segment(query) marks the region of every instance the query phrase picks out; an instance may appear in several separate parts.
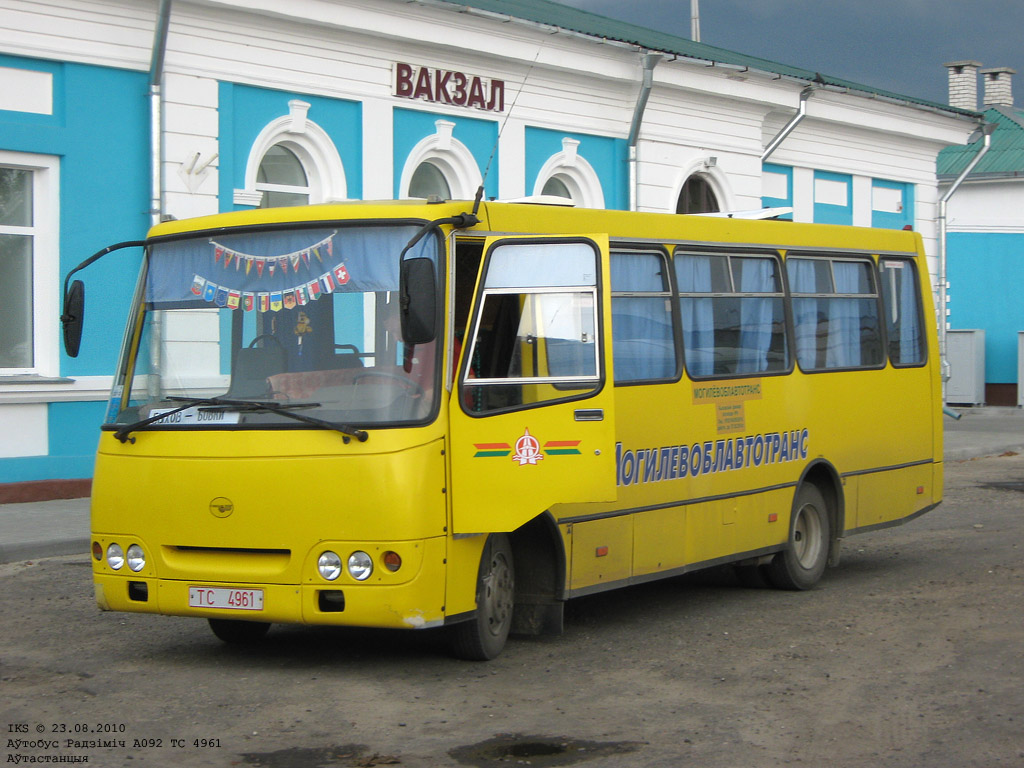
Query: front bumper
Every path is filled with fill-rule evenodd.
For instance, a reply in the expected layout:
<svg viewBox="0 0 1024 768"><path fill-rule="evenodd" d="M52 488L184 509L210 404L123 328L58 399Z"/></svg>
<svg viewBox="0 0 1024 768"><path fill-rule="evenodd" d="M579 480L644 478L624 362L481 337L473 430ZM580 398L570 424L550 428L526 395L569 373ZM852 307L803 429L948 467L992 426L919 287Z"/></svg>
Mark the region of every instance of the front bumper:
<svg viewBox="0 0 1024 768"><path fill-rule="evenodd" d="M97 604L104 610L282 623L392 628L425 628L443 625L445 614L445 540L441 538L419 540L415 545L423 554L417 563L403 563L416 570L391 574L375 567L374 577L363 583L344 576L331 583L315 574L316 559L324 548L346 553L352 544L326 542L310 551L301 584L288 584L195 578L161 578L153 572L136 574L113 573L101 563L94 564L94 585ZM247 610L189 606L190 587L209 589L262 590L263 604L261 610ZM392 545L363 543L357 546L372 554Z"/></svg>

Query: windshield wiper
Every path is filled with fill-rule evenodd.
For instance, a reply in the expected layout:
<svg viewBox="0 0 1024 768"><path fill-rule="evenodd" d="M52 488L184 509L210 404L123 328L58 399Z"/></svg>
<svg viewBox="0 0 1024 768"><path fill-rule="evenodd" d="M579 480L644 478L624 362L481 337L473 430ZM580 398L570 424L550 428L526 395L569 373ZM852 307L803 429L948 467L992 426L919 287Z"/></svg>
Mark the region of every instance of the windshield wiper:
<svg viewBox="0 0 1024 768"><path fill-rule="evenodd" d="M270 401L253 401L214 397L210 398L186 398L169 395L166 400L174 402L181 402L182 405L122 427L114 432L114 436L123 443L129 441L134 442L134 438L129 437L130 433L194 406L201 405L216 407L227 407L243 411L258 411L262 410L277 414L321 428L340 432L344 437L344 442L348 443L351 436L364 443L368 437L368 432L347 425L331 422L302 414L295 413L293 409L318 407L320 403L303 403L289 404Z"/></svg>

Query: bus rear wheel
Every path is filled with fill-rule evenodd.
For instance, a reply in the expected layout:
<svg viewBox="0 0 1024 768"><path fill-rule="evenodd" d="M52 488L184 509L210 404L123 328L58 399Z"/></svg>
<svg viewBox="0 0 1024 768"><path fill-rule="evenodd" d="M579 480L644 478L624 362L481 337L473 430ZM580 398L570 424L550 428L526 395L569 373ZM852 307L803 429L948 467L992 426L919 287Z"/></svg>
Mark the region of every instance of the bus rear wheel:
<svg viewBox="0 0 1024 768"><path fill-rule="evenodd" d="M212 631L221 640L230 644L249 644L257 642L265 636L270 627L270 623L235 620L216 619L210 618L208 621Z"/></svg>
<svg viewBox="0 0 1024 768"><path fill-rule="evenodd" d="M485 661L495 658L504 648L511 626L514 603L514 564L511 546L506 534L492 534L485 545L479 570L476 595L477 608L474 619L451 626L451 645L454 656L467 660Z"/></svg>
<svg viewBox="0 0 1024 768"><path fill-rule="evenodd" d="M799 590L809 589L817 584L824 572L828 559L830 536L829 514L827 504L820 490L812 484L802 486L795 500L789 539L785 550L776 555L766 569L772 584L780 589Z"/></svg>

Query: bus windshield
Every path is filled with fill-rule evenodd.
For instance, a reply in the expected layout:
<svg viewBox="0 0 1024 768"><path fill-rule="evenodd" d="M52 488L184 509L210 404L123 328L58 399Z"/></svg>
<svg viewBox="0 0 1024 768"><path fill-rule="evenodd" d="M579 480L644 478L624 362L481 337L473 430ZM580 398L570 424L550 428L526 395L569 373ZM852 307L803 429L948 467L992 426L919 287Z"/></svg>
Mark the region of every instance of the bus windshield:
<svg viewBox="0 0 1024 768"><path fill-rule="evenodd" d="M437 339L423 345L403 343L399 310L400 254L419 227L405 223L397 225L309 227L232 233L223 231L151 244L144 263L136 313L132 317L106 419L108 425L154 428L291 426L307 428L316 421L362 427L420 423L432 418L438 403ZM404 258L430 258L437 273L438 237L423 237Z"/></svg>

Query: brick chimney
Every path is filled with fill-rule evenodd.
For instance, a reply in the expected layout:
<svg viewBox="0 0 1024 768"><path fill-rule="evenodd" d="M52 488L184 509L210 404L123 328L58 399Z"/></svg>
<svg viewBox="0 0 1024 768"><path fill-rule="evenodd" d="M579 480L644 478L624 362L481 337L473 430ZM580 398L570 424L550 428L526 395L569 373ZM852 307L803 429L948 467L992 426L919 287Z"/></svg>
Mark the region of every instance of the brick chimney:
<svg viewBox="0 0 1024 768"><path fill-rule="evenodd" d="M994 106L1013 106L1012 75L1016 74L1014 69L1007 67L980 69L984 85L983 103L985 107Z"/></svg>
<svg viewBox="0 0 1024 768"><path fill-rule="evenodd" d="M977 110L977 75L982 63L975 61L967 60L951 62L944 64L948 71L948 77L949 105L960 109Z"/></svg>

